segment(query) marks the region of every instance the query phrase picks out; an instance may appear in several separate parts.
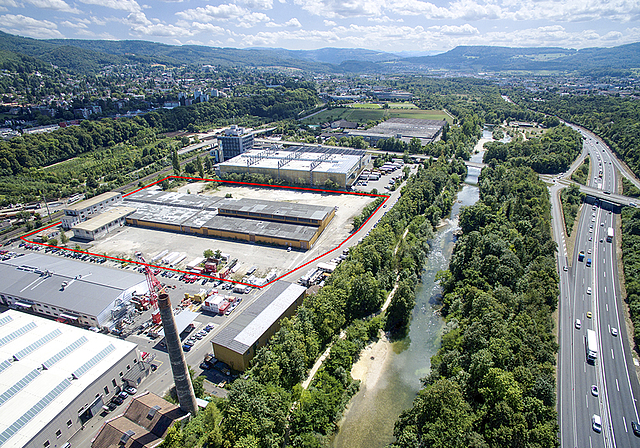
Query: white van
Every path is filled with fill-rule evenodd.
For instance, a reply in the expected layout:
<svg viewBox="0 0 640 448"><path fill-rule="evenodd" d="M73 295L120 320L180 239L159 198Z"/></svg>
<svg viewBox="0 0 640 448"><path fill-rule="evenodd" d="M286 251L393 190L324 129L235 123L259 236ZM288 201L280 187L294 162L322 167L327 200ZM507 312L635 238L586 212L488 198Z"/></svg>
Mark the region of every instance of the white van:
<svg viewBox="0 0 640 448"><path fill-rule="evenodd" d="M595 432L600 433L602 429L601 418L599 415L594 414L592 417L592 427Z"/></svg>

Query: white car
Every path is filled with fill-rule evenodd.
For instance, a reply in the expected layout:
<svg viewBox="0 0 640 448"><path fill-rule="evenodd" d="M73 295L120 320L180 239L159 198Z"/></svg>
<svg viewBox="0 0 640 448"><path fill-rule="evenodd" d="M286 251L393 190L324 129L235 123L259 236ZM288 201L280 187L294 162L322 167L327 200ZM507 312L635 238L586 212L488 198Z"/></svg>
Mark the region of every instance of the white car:
<svg viewBox="0 0 640 448"><path fill-rule="evenodd" d="M581 329L581 323L580 319L576 319L575 324L575 328L577 329Z"/></svg>
<svg viewBox="0 0 640 448"><path fill-rule="evenodd" d="M593 414L592 419L592 428L595 432L599 433L602 431L602 427L601 418L599 415Z"/></svg>
<svg viewBox="0 0 640 448"><path fill-rule="evenodd" d="M588 287L586 291L586 293L590 295L592 292L592 288L590 287Z"/></svg>
<svg viewBox="0 0 640 448"><path fill-rule="evenodd" d="M618 330L615 328L611 328L611 333L614 337L618 335Z"/></svg>

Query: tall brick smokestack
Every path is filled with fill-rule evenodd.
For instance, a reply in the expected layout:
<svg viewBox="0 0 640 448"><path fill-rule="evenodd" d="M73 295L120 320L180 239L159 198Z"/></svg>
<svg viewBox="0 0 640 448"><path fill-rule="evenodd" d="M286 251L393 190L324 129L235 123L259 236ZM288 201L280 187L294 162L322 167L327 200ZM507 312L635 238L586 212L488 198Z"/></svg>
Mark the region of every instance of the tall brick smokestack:
<svg viewBox="0 0 640 448"><path fill-rule="evenodd" d="M198 409L194 392L181 344L173 314L169 295L163 291L158 295L158 306L160 313L165 336L165 340L169 356L180 408L185 411L191 413L192 417L196 415Z"/></svg>

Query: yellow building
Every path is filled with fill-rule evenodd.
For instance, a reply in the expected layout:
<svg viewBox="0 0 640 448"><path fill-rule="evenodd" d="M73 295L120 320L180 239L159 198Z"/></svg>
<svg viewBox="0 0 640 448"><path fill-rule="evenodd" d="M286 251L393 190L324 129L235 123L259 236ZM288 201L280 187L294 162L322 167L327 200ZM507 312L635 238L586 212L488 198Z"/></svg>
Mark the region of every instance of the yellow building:
<svg viewBox="0 0 640 448"><path fill-rule="evenodd" d="M248 307L215 336L212 342L215 357L237 371L243 371L247 369L257 350L266 344L271 336L280 329L280 320L284 317L291 317L302 303L306 289L302 286L280 280L276 282Z"/></svg>

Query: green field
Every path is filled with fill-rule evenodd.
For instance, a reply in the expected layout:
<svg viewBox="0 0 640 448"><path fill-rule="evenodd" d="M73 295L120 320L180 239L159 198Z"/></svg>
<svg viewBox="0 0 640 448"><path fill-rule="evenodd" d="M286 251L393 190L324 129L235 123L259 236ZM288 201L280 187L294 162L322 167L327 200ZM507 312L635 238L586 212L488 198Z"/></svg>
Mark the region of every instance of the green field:
<svg viewBox="0 0 640 448"><path fill-rule="evenodd" d="M411 103L388 103L389 108L396 109L417 109L419 108L415 105Z"/></svg>
<svg viewBox="0 0 640 448"><path fill-rule="evenodd" d="M342 107L340 108L335 108L321 112L309 118L302 120L303 124L319 124L327 122L331 122L342 119L363 124L369 121L377 121L390 118L410 118L434 120L447 120L451 125L451 119L447 114L442 111L434 110L406 109L376 109L348 107Z"/></svg>
<svg viewBox="0 0 640 448"><path fill-rule="evenodd" d="M383 107L379 104L375 103L353 103L346 106L349 107L359 109L380 109Z"/></svg>

